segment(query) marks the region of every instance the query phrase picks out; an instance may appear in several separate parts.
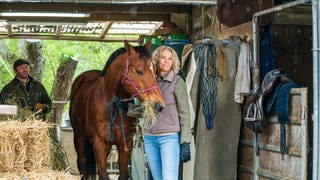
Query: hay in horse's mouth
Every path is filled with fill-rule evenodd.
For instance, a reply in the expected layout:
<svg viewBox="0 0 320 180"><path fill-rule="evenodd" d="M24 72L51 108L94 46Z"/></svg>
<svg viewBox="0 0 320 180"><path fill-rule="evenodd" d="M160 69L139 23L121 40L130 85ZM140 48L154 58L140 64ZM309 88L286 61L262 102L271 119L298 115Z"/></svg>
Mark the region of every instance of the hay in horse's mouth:
<svg viewBox="0 0 320 180"><path fill-rule="evenodd" d="M143 117L144 121L143 126L143 130L146 130L147 127L152 126L155 124L156 120L156 112L151 102L150 101L147 101L143 102L141 107L142 107L144 111L143 112Z"/></svg>
<svg viewBox="0 0 320 180"><path fill-rule="evenodd" d="M129 107L128 113L130 114L129 116L137 118L142 118L143 120L143 131L147 129L146 128L153 126L155 124L156 120L157 111L154 108L153 104L149 101L146 101L139 105L133 105L133 107L131 108Z"/></svg>

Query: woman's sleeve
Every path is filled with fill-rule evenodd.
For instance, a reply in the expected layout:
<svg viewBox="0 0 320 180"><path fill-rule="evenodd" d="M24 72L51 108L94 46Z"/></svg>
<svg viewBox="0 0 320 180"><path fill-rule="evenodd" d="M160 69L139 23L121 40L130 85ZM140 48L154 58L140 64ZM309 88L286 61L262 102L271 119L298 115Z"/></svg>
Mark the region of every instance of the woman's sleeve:
<svg viewBox="0 0 320 180"><path fill-rule="evenodd" d="M181 135L180 141L181 143L184 142L190 143L191 139L191 123L189 106L188 101L187 89L185 81L180 77L179 78L174 89L174 94L176 99L177 107L178 112L180 121Z"/></svg>

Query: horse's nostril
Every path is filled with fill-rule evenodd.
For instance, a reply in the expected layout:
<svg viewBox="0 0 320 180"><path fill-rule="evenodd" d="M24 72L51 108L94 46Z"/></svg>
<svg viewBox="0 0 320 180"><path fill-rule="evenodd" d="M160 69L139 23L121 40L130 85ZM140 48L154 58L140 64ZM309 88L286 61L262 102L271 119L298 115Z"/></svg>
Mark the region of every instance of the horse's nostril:
<svg viewBox="0 0 320 180"><path fill-rule="evenodd" d="M159 112L161 112L163 110L163 106L160 106Z"/></svg>
<svg viewBox="0 0 320 180"><path fill-rule="evenodd" d="M158 101L157 103L155 103L154 109L159 112L161 112L163 108Z"/></svg>

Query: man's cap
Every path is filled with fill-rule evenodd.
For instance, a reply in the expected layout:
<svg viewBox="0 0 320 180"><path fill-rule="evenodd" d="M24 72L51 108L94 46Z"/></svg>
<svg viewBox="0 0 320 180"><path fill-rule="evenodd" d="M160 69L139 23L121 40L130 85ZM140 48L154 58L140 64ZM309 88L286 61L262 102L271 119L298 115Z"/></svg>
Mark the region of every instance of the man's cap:
<svg viewBox="0 0 320 180"><path fill-rule="evenodd" d="M18 59L14 62L13 67L15 69L17 69L15 68L24 64L30 65L30 63L26 60L22 59Z"/></svg>

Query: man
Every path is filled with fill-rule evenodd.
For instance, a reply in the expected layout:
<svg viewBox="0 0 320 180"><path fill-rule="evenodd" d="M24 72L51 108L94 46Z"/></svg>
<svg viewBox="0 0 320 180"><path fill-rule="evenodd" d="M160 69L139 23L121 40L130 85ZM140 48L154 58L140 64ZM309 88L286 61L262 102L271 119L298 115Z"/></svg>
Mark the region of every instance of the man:
<svg viewBox="0 0 320 180"><path fill-rule="evenodd" d="M14 104L18 105L18 107L23 109L32 111L34 113L38 114L41 119L45 120L45 113L50 112L52 106L52 102L44 86L29 75L30 70L29 67L30 63L23 59L18 59L14 62L13 67L15 75L14 79L10 81L7 85L5 85L1 91L0 96L0 104Z"/></svg>

